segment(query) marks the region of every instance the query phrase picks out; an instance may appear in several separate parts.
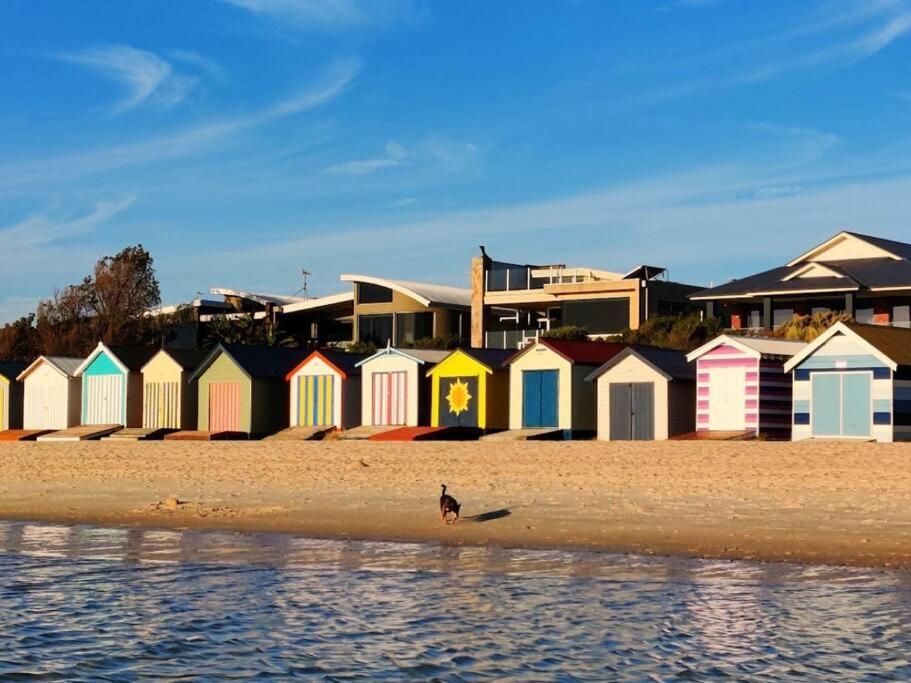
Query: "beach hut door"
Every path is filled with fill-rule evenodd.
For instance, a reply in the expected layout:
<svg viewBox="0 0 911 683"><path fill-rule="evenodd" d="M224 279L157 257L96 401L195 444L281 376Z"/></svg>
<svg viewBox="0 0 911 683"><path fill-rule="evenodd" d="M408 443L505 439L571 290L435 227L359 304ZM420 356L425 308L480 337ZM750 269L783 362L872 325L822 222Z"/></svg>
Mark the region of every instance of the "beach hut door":
<svg viewBox="0 0 911 683"><path fill-rule="evenodd" d="M236 432L241 431L240 424L241 411L240 406L240 382L228 381L224 382L210 382L209 387L209 431L223 431Z"/></svg>
<svg viewBox="0 0 911 683"><path fill-rule="evenodd" d="M125 424L123 375L106 374L108 375L94 375L85 377L87 398L87 406L85 424L92 425L121 425Z"/></svg>
<svg viewBox="0 0 911 683"><path fill-rule="evenodd" d="M523 428L558 428L558 370L535 370L522 372L523 383Z"/></svg>
<svg viewBox="0 0 911 683"><path fill-rule="evenodd" d="M478 408L479 394L477 377L441 377L439 383L439 425L449 427L468 427L477 428L479 424Z"/></svg>
<svg viewBox="0 0 911 683"><path fill-rule="evenodd" d="M852 373L813 373L812 378L812 399L811 432L814 437L869 437L872 431L872 414L871 395L872 375L868 372L854 372Z"/></svg>
<svg viewBox="0 0 911 683"><path fill-rule="evenodd" d="M654 440L654 384L647 383L611 383L610 388L610 440Z"/></svg>
<svg viewBox="0 0 911 683"><path fill-rule="evenodd" d="M40 384L36 386L26 386L25 393L25 401L26 429L62 429L66 427L66 414L67 400L66 387L60 387L44 384Z"/></svg>
<svg viewBox="0 0 911 683"><path fill-rule="evenodd" d="M180 429L179 389L179 382L149 382L144 385L144 417L143 426L148 429Z"/></svg>
<svg viewBox="0 0 911 683"><path fill-rule="evenodd" d="M376 426L399 425L405 425L407 418L407 373L402 371L394 372L378 372L372 374L373 390L373 413L372 424Z"/></svg>
<svg viewBox="0 0 911 683"><path fill-rule="evenodd" d="M336 384L336 379L334 375L301 375L298 379L298 396L299 426L331 426L335 424Z"/></svg>

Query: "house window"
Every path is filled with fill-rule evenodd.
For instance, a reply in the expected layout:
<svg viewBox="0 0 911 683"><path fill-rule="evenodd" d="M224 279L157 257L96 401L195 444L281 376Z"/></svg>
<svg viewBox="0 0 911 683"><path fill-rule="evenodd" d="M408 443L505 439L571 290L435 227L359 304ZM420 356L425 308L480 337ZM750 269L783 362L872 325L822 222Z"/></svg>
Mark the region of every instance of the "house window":
<svg viewBox="0 0 911 683"><path fill-rule="evenodd" d="M859 308L855 310L855 318L856 322L860 323L873 324L875 311L873 308L869 308L859 309Z"/></svg>
<svg viewBox="0 0 911 683"><path fill-rule="evenodd" d="M751 310L749 314L749 327L752 329L758 329L762 327L761 314L761 310L755 309L757 310Z"/></svg>
<svg viewBox="0 0 911 683"><path fill-rule="evenodd" d="M894 326L907 328L911 327L911 306L906 305L902 306L897 306L893 307L892 322Z"/></svg>
<svg viewBox="0 0 911 683"><path fill-rule="evenodd" d="M773 327L778 327L792 320L794 315L794 312L792 308L781 308L779 309L775 309L773 313Z"/></svg>
<svg viewBox="0 0 911 683"><path fill-rule="evenodd" d="M562 325L584 327L592 334L610 334L617 333L630 326L630 301L628 297L612 299L591 301L566 301L562 307Z"/></svg>
<svg viewBox="0 0 911 683"><path fill-rule="evenodd" d="M434 313L430 312L423 312L421 313L400 313L396 315L396 343L400 344L404 342L414 342L415 340L433 337Z"/></svg>
<svg viewBox="0 0 911 683"><path fill-rule="evenodd" d="M379 303L391 303L393 300L393 293L391 289L384 287L368 283L358 283L357 290L358 303L368 304Z"/></svg>
<svg viewBox="0 0 911 683"><path fill-rule="evenodd" d="M391 313L386 315L358 315L358 339L363 342L371 342L379 346L385 345L392 339L393 325L393 317Z"/></svg>

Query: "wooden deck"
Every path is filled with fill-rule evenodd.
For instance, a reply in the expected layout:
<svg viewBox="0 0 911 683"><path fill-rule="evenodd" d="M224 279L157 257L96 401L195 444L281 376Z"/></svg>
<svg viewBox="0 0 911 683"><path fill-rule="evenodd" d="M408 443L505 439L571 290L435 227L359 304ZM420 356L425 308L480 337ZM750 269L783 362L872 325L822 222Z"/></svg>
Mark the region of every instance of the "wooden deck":
<svg viewBox="0 0 911 683"><path fill-rule="evenodd" d="M52 433L52 430L8 430L0 432L0 442L34 441L41 436Z"/></svg>
<svg viewBox="0 0 911 683"><path fill-rule="evenodd" d="M51 441L52 442L69 442L91 440L98 440L115 432L122 429L121 425L82 425L68 429L54 432L38 437L37 440L41 442Z"/></svg>
<svg viewBox="0 0 911 683"><path fill-rule="evenodd" d="M485 435L481 437L481 441L519 441L542 440L565 440L564 430L546 428L548 429L526 429L508 430Z"/></svg>
<svg viewBox="0 0 911 683"><path fill-rule="evenodd" d="M135 428L125 428L102 438L103 441L132 441L155 440L162 440L166 435L175 430L159 429Z"/></svg>
<svg viewBox="0 0 911 683"><path fill-rule="evenodd" d="M316 426L314 427L293 427L287 428L269 436L265 437L265 440L280 441L315 441L325 439L337 431L334 426Z"/></svg>
<svg viewBox="0 0 911 683"><path fill-rule="evenodd" d="M179 431L168 434L164 436L164 441L211 441L234 440L248 440L249 436L244 432L218 431Z"/></svg>
<svg viewBox="0 0 911 683"><path fill-rule="evenodd" d="M359 426L338 433L338 438L342 440L369 440L376 436L402 428L398 426Z"/></svg>
<svg viewBox="0 0 911 683"><path fill-rule="evenodd" d="M446 440L455 441L478 440L482 433L480 429L467 428L417 426L419 427L402 427L369 437L370 441L427 441Z"/></svg>
<svg viewBox="0 0 911 683"><path fill-rule="evenodd" d="M707 430L703 431L699 431L673 436L668 440L693 440L716 441L751 440L756 438L756 432L751 430L749 431L712 431Z"/></svg>

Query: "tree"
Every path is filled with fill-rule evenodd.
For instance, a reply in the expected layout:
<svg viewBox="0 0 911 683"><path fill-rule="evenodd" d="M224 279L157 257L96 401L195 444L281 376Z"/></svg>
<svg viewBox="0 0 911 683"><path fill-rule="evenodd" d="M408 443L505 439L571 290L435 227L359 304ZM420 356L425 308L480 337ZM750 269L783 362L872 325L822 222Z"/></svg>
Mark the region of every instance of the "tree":
<svg viewBox="0 0 911 683"><path fill-rule="evenodd" d="M35 315L29 314L0 328L0 360L7 360L29 362L40 354L38 337L33 324Z"/></svg>
<svg viewBox="0 0 911 683"><path fill-rule="evenodd" d="M139 244L124 249L116 255L102 257L95 265L93 276L83 281L88 306L92 313L96 336L107 344L115 345L120 344L141 343L147 340L153 328L145 312L160 304L160 290L150 253Z"/></svg>

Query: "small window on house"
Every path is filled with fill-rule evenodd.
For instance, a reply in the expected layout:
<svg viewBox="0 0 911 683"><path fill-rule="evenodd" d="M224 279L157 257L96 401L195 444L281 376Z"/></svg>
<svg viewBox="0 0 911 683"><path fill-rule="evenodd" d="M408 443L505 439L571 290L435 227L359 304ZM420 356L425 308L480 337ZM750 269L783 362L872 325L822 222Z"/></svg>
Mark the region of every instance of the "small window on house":
<svg viewBox="0 0 911 683"><path fill-rule="evenodd" d="M897 306L893 307L892 322L894 326L907 328L911 327L911 306L906 305L902 306Z"/></svg>
<svg viewBox="0 0 911 683"><path fill-rule="evenodd" d="M874 324L874 314L875 312L873 308L866 308L862 309L855 309L855 321L859 323Z"/></svg>
<svg viewBox="0 0 911 683"><path fill-rule="evenodd" d="M781 308L779 309L775 309L773 313L773 326L778 327L792 320L794 315L794 312L792 308Z"/></svg>
<svg viewBox="0 0 911 683"><path fill-rule="evenodd" d="M391 303L393 299L393 293L391 289L373 284L369 283L358 283L357 288L357 296L359 304L385 303Z"/></svg>

